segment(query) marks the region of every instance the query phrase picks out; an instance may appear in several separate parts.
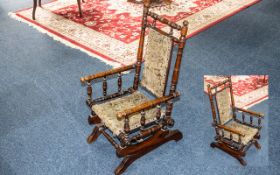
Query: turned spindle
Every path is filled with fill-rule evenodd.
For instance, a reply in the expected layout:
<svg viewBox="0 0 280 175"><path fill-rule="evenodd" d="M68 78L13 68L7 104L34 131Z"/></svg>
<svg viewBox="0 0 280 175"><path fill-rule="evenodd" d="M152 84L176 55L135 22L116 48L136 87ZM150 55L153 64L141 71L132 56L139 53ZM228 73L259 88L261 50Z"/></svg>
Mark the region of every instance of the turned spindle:
<svg viewBox="0 0 280 175"><path fill-rule="evenodd" d="M220 135L218 127L215 127L215 129L216 135Z"/></svg>
<svg viewBox="0 0 280 175"><path fill-rule="evenodd" d="M230 141L232 145L233 143L233 136L231 132L230 133Z"/></svg>
<svg viewBox="0 0 280 175"><path fill-rule="evenodd" d="M120 93L122 89L122 75L120 72L118 75L118 92Z"/></svg>
<svg viewBox="0 0 280 175"><path fill-rule="evenodd" d="M140 125L141 123L141 130L143 130L145 126L146 120L145 116L145 112L143 110L141 113Z"/></svg>
<svg viewBox="0 0 280 175"><path fill-rule="evenodd" d="M103 87L102 85L103 89L103 96L106 96L107 94L107 78L105 77L103 77Z"/></svg>
<svg viewBox="0 0 280 175"><path fill-rule="evenodd" d="M242 141L241 140L241 135L238 135L238 142L240 145Z"/></svg>
<svg viewBox="0 0 280 175"><path fill-rule="evenodd" d="M124 124L124 130L127 135L130 131L129 120L129 118L127 117L125 117Z"/></svg>
<svg viewBox="0 0 280 175"><path fill-rule="evenodd" d="M253 118L254 117L250 116L250 125L253 125Z"/></svg>
<svg viewBox="0 0 280 175"><path fill-rule="evenodd" d="M171 112L173 107L173 102L172 101L168 101L166 107L166 118L169 118L171 116Z"/></svg>
<svg viewBox="0 0 280 175"><path fill-rule="evenodd" d="M161 116L161 106L159 105L157 105L156 118L158 120L160 120Z"/></svg>
<svg viewBox="0 0 280 175"><path fill-rule="evenodd" d="M90 81L88 81L87 84L87 90L88 100L90 100L91 102L92 98L92 89Z"/></svg>
<svg viewBox="0 0 280 175"><path fill-rule="evenodd" d="M245 123L245 115L246 114L242 113L242 122Z"/></svg>
<svg viewBox="0 0 280 175"><path fill-rule="evenodd" d="M118 136L120 139L121 146L124 147L130 145L130 140L127 134L123 133L120 133Z"/></svg>
<svg viewBox="0 0 280 175"><path fill-rule="evenodd" d="M164 120L165 120L168 127L173 127L174 125L174 121L171 117L171 113L173 106L173 102L172 101L168 101L166 107L166 114Z"/></svg>

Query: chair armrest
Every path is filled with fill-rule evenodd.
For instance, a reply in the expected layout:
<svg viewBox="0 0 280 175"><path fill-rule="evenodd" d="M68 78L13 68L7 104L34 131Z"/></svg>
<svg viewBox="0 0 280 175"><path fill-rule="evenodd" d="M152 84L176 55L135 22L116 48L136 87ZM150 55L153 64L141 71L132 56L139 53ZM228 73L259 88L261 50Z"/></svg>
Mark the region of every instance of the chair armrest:
<svg viewBox="0 0 280 175"><path fill-rule="evenodd" d="M148 101L138 105L138 106L121 111L117 113L117 118L120 119L129 116L133 114L138 113L144 110L147 110L155 106L168 101L179 96L179 93L177 92L176 91L173 95L160 97L153 100Z"/></svg>
<svg viewBox="0 0 280 175"><path fill-rule="evenodd" d="M235 107L236 110L243 112L256 117L263 118L264 118L264 114L262 113L255 112L250 110L243 109L241 108Z"/></svg>
<svg viewBox="0 0 280 175"><path fill-rule="evenodd" d="M100 78L111 75L122 72L132 69L136 68L135 67L135 64L133 64L131 65L124 66L117 68L113 69L102 72L98 72L100 73L93 74L80 78L81 83L84 83L88 81L92 81L92 80Z"/></svg>
<svg viewBox="0 0 280 175"><path fill-rule="evenodd" d="M232 128L230 128L224 125L217 125L217 127L225 130L231 132L235 134L241 135L243 137L246 135L244 134L239 131Z"/></svg>

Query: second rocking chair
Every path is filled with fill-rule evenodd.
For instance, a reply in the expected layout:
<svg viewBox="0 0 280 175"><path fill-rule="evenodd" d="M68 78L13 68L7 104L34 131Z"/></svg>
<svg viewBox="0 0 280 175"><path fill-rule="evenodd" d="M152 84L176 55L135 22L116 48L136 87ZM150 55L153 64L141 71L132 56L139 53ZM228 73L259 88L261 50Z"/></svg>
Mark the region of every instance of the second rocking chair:
<svg viewBox="0 0 280 175"><path fill-rule="evenodd" d="M213 119L213 126L215 129L216 134L215 138L215 142L211 143L211 147L220 149L237 159L244 167L247 163L243 158L246 154L246 152L253 143L257 149L262 148L258 142L260 138L261 123L264 116L263 114L248 110L236 107L234 101L232 86L231 77L229 76L224 81L213 86L208 85L208 94L209 96ZM238 112L241 112L241 116L238 116Z"/></svg>
<svg viewBox="0 0 280 175"><path fill-rule="evenodd" d="M174 124L174 120L171 116L173 105L173 100L180 95L176 90L177 82L178 82L181 62L184 48L188 22L184 21L182 26L163 18L149 10L150 0L145 0L142 21L141 33L136 63L107 71L82 77L81 82L87 84L87 90L88 98L87 103L91 110L91 114L88 119L89 124L94 124L95 127L87 139L88 143L94 142L102 133L116 150L116 153L119 158L124 158L119 166L115 169L115 174L120 174L124 172L129 165L142 156L155 149L161 145L172 140L179 141L182 137L182 133L178 130L169 130ZM135 70L133 85L127 89L123 89L122 84L122 73L129 70ZM102 88L103 86L103 96L99 98L93 99L92 94L92 81L99 79L103 79ZM107 77L117 75L117 92L112 94L107 94ZM172 69L171 64L173 45L178 44L177 54L172 75L172 79L168 82L168 76ZM153 94L156 98L150 99L139 90L140 85L146 90ZM170 32L166 32L157 27L157 22L163 23L170 28ZM170 88L169 93L166 93L167 84L170 84ZM148 31L147 41L147 45L143 44ZM143 71L141 74L141 66L143 65ZM174 35L179 33L179 37ZM144 54L145 61L142 59Z"/></svg>

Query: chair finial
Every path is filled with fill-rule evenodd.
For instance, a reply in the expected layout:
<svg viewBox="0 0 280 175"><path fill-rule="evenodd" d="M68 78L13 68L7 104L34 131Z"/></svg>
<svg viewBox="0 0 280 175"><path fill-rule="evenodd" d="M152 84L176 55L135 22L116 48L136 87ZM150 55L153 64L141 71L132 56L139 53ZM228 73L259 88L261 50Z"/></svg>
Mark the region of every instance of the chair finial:
<svg viewBox="0 0 280 175"><path fill-rule="evenodd" d="M187 20L186 19L183 23L183 26L181 30L181 34L184 38L187 34L188 28L188 24L189 24Z"/></svg>
<svg viewBox="0 0 280 175"><path fill-rule="evenodd" d="M188 27L189 23L187 20L184 20L183 22L183 26Z"/></svg>

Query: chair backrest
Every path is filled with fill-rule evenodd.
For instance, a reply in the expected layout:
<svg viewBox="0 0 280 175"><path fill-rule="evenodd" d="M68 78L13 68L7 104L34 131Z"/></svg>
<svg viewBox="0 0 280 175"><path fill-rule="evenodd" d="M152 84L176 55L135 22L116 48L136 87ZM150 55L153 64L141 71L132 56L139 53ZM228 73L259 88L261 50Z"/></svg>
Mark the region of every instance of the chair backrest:
<svg viewBox="0 0 280 175"><path fill-rule="evenodd" d="M144 61L145 59L143 70L141 85L147 89L155 95L159 97L164 95L166 87L168 74L169 72L172 50L172 41L170 37L161 34L157 31L151 28L149 31L148 39L147 40L146 51L144 55Z"/></svg>
<svg viewBox="0 0 280 175"><path fill-rule="evenodd" d="M170 66L172 57L173 45L178 43L178 48L176 60L173 71L173 74L171 84L170 93L175 93L179 75L179 74L182 55L185 44L185 39L187 32L187 21L183 21L183 27L166 19L150 11L150 0L144 0L144 9L143 13L141 34L140 39L137 57L136 70L133 89L137 90L140 79L141 67L143 60L144 64L141 82L141 86L148 90L153 94L158 97L164 96L167 93L165 93L168 80L168 76L170 71ZM147 37L147 43L144 42ZM168 27L170 30L166 32ZM164 25L165 30L162 29Z"/></svg>
<svg viewBox="0 0 280 175"><path fill-rule="evenodd" d="M231 78L227 76L226 80L211 87L210 83L208 86L208 93L212 110L212 112L214 123L218 124L222 124L222 125L234 118L234 100L232 91L232 87Z"/></svg>

